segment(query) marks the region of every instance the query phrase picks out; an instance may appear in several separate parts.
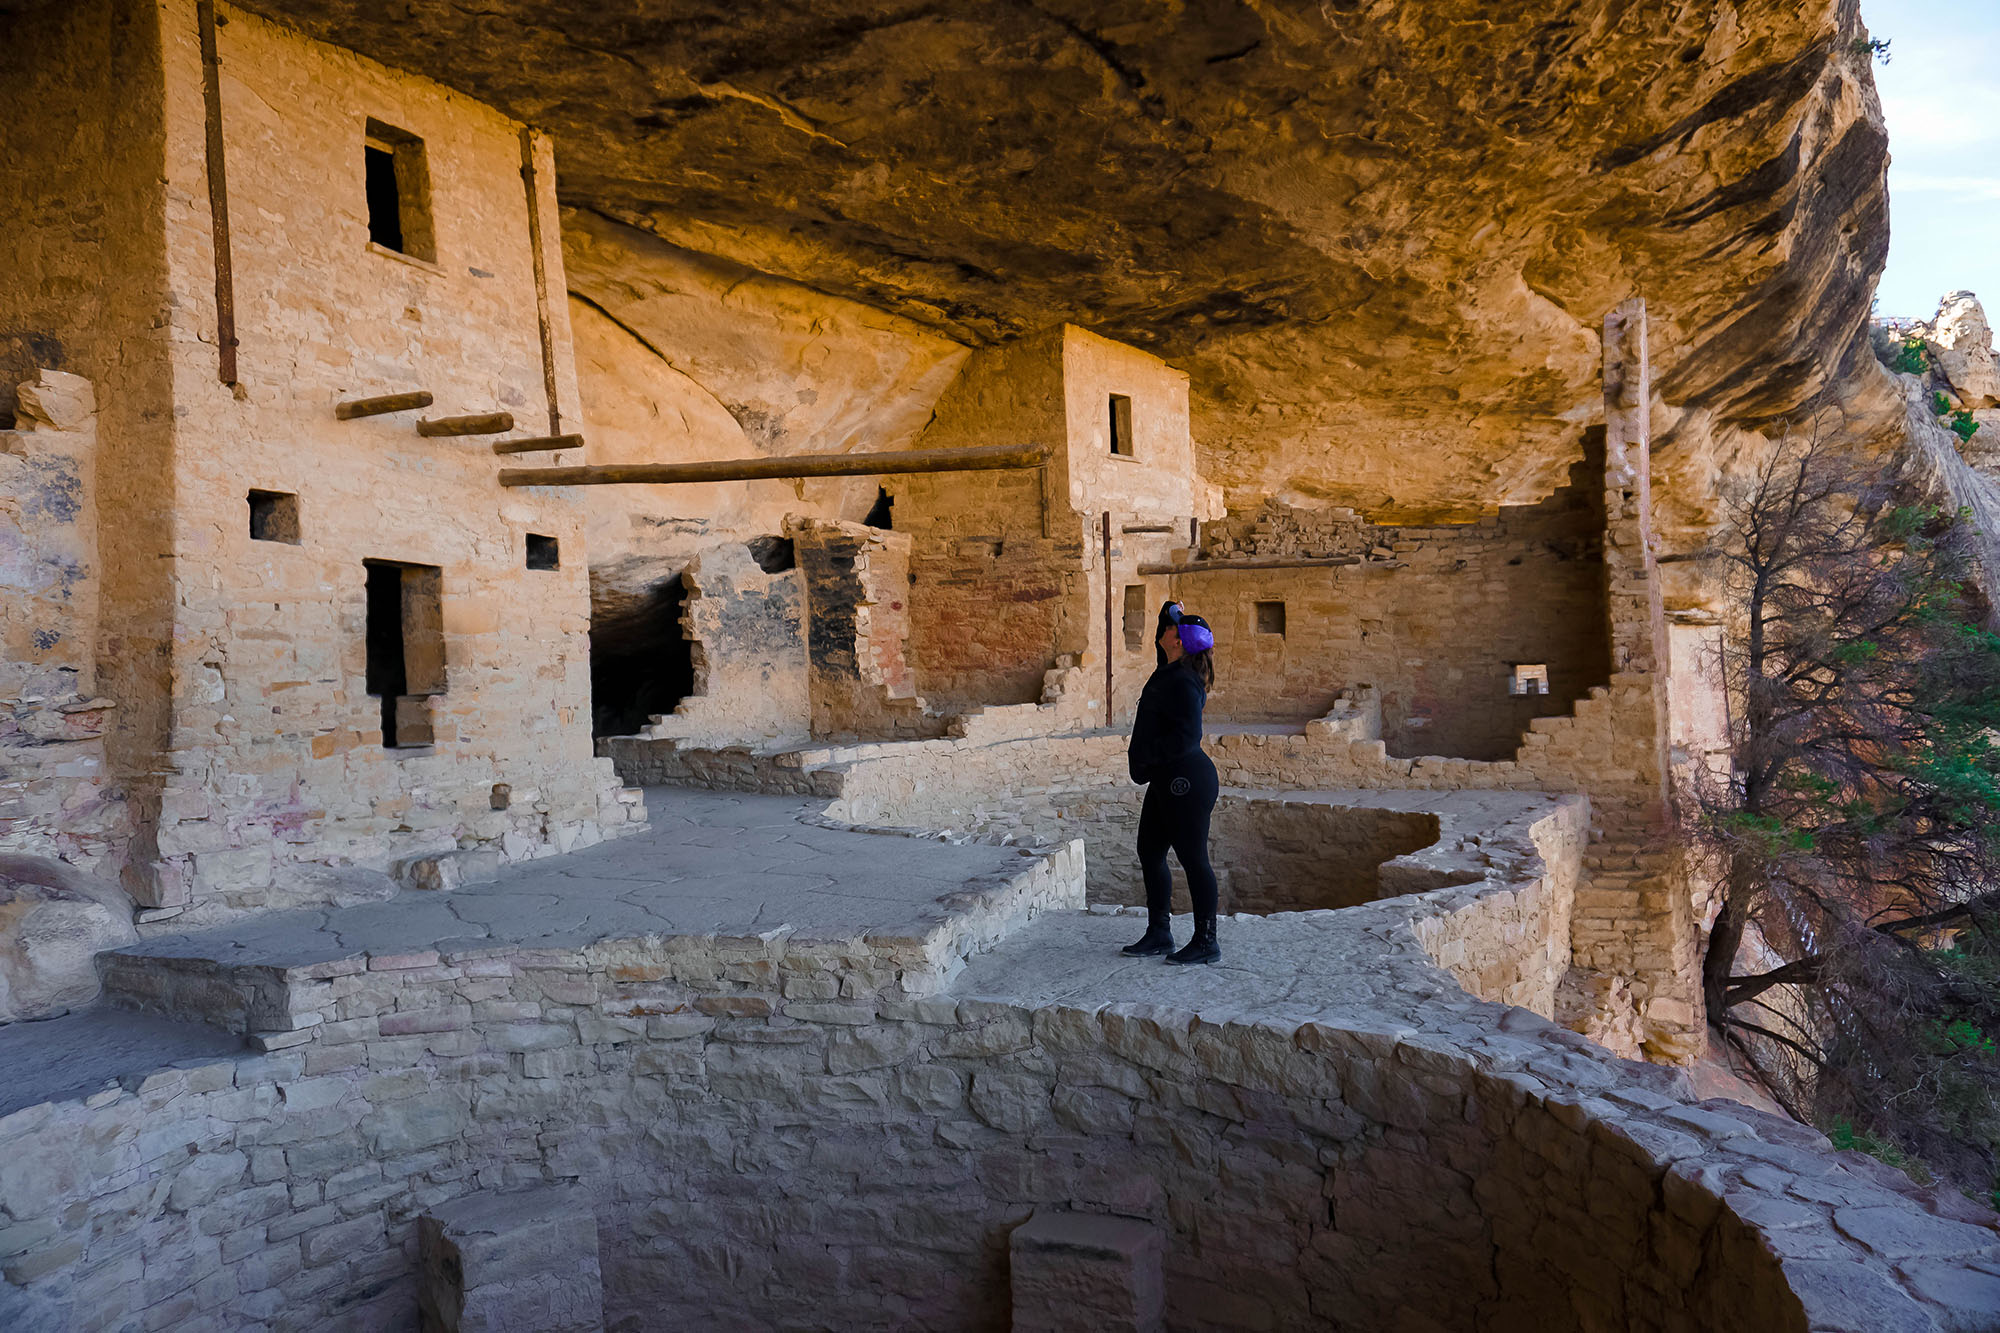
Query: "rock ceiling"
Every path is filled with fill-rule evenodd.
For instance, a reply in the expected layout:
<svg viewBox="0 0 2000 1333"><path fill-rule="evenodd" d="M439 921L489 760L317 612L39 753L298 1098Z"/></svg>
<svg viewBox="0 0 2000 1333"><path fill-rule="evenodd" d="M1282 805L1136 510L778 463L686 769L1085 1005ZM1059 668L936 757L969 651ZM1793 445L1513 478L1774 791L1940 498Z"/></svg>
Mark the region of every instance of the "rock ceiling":
<svg viewBox="0 0 2000 1333"><path fill-rule="evenodd" d="M389 64L430 75L557 135L563 201L651 231L667 241L900 313L975 346L1068 320L1153 350L1192 373L1205 469L1239 498L1281 490L1407 517L1461 515L1542 494L1558 481L1594 408L1598 318L1633 292L1650 301L1658 388L1701 419L1756 426L1793 410L1854 347L1887 246L1886 143L1851 0L819 0L812 3L256 0L252 8Z"/></svg>

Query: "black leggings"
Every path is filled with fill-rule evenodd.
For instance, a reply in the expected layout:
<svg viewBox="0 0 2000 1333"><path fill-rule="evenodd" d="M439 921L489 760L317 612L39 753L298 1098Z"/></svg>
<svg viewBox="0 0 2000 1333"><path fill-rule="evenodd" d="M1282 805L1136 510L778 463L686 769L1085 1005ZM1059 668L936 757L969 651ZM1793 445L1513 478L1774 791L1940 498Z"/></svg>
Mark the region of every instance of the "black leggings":
<svg viewBox="0 0 2000 1333"><path fill-rule="evenodd" d="M1215 917L1218 903L1217 882L1207 854L1211 813L1218 797L1219 781L1215 767L1205 754L1198 751L1176 762L1147 786L1138 828L1137 851L1145 882L1149 914L1162 918L1171 912L1172 881L1167 859L1169 848L1179 858L1188 882L1193 911L1198 921Z"/></svg>

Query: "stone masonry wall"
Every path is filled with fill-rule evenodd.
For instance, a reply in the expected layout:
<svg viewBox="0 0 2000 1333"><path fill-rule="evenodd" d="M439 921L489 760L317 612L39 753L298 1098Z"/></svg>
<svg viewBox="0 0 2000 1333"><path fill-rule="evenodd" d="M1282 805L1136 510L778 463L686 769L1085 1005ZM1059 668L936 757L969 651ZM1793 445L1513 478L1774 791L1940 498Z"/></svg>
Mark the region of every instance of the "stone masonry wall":
<svg viewBox="0 0 2000 1333"><path fill-rule="evenodd" d="M1605 684L1610 670L1602 561L1601 465L1592 460L1574 469L1572 484L1536 506L1511 508L1471 525L1377 528L1360 522L1345 510L1305 511L1272 504L1261 514L1203 528L1209 558L1355 557L1354 566L1222 571L1170 579L1172 593L1218 628L1217 684L1209 710L1218 719L1297 722L1322 715L1342 690L1368 684L1380 694L1389 753L1494 760L1511 757L1533 717L1565 715L1591 688ZM1510 695L1511 669L1522 662L1548 666L1549 694ZM1272 602L1281 605L1282 630L1273 624Z"/></svg>
<svg viewBox="0 0 2000 1333"><path fill-rule="evenodd" d="M107 770L102 731L117 702L96 692L100 581L96 503L97 417L91 384L79 376L45 370L21 385L15 395L14 429L0 430L0 850L52 857L89 869L117 869L129 831L124 803Z"/></svg>
<svg viewBox="0 0 2000 1333"><path fill-rule="evenodd" d="M1030 703L1039 698L1044 675L1058 655L1080 653L1088 642L1089 582L1084 565L1087 547L1076 538L937 536L917 534L910 557L911 656L918 693L940 711L959 711L984 705Z"/></svg>
<svg viewBox="0 0 2000 1333"><path fill-rule="evenodd" d="M649 738L673 737L695 745L721 745L789 738L802 741L810 732L803 574L795 568L770 573L760 568L742 542L728 542L709 547L691 561L682 577L686 598L681 620L693 662L693 692L640 731Z"/></svg>
<svg viewBox="0 0 2000 1333"><path fill-rule="evenodd" d="M917 691L909 647L911 614L910 538L903 534L835 520L788 519L785 532L794 542L805 591L808 647L807 675L811 699L811 733L815 739L912 738L942 735L946 719L929 713Z"/></svg>
<svg viewBox="0 0 2000 1333"><path fill-rule="evenodd" d="M331 409L342 399L425 388L436 397L426 416L509 410L524 433L545 433L577 405L562 301L549 303L555 403L546 396L519 126L453 93L226 8L218 35L238 338L238 383L220 384L197 24L192 0L171 0L161 12L168 147L167 260L174 305L176 543L172 763L158 818L148 900L165 907L225 895L246 907L295 860L369 862L483 842L517 858L581 846L624 824L612 775L590 757L586 632L588 599L580 511L566 497L500 489L487 437L420 439L408 413L337 422ZM387 749L378 699L366 692L364 558L436 567L443 659L442 692L411 706L428 714L433 745ZM423 140L435 260L389 250L369 241L361 152L371 117ZM297 496L297 542L251 539L246 487ZM531 139L546 264L555 294L562 290L551 158L546 139ZM556 569L526 569L526 534L555 537L561 553ZM496 782L515 791L510 809L493 809Z"/></svg>
<svg viewBox="0 0 2000 1333"><path fill-rule="evenodd" d="M1373 905L1346 913L1383 989L1415 1006L1353 1022L1131 1004L1077 1005L935 989L943 954L780 939L654 941L518 953L364 955L285 980L293 1028L264 1054L178 1067L1 1119L0 1197L7 1254L0 1309L18 1327L190 1326L391 1330L415 1327L415 1216L471 1191L569 1183L599 1220L608 1325L826 1324L1004 1329L1007 1233L1039 1208L1117 1213L1163 1228L1169 1303L1189 1324L1218 1329L1400 1327L1787 1331L1830 1326L1860 1307L1886 1327L1920 1329L1994 1285L1975 1268L2000 1238L1958 1207L1794 1124L1728 1103L1692 1104L1677 1074L1618 1062L1534 1016L1460 996L1415 943L1418 918L1480 910L1467 900Z"/></svg>

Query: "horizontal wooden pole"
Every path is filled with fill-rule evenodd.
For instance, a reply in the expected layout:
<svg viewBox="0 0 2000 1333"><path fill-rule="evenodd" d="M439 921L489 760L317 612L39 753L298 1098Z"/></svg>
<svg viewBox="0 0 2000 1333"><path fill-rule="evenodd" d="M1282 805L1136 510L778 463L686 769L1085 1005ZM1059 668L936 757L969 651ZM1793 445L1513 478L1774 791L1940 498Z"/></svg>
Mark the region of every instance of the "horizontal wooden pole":
<svg viewBox="0 0 2000 1333"><path fill-rule="evenodd" d="M335 405L336 419L346 420L417 409L430 406L434 400L433 395L426 391L409 392L343 401Z"/></svg>
<svg viewBox="0 0 2000 1333"><path fill-rule="evenodd" d="M508 411L431 419L420 419L417 424L418 435L429 437L461 436L504 433L514 428L514 419Z"/></svg>
<svg viewBox="0 0 2000 1333"><path fill-rule="evenodd" d="M1337 556L1333 557L1260 558L1233 558L1202 560L1181 564L1148 564L1139 566L1138 573L1142 575L1177 575L1209 572L1273 570L1351 566L1364 563L1360 556Z"/></svg>
<svg viewBox="0 0 2000 1333"><path fill-rule="evenodd" d="M585 438L580 434L565 434L556 436L530 437L497 441L491 446L496 455L505 455L536 452L568 450L583 447Z"/></svg>
<svg viewBox="0 0 2000 1333"><path fill-rule="evenodd" d="M498 474L502 486L554 486L624 484L673 484L818 477L879 475L1034 468L1046 463L1046 452L1038 446L1002 446L879 453L810 455L661 464L627 464L531 469L504 469Z"/></svg>

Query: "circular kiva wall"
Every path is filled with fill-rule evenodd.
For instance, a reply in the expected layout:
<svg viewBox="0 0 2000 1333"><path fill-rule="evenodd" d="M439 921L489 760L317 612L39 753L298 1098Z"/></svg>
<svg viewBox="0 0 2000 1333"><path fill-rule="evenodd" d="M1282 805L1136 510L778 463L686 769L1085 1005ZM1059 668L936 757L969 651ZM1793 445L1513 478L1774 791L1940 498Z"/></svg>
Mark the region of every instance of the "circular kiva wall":
<svg viewBox="0 0 2000 1333"><path fill-rule="evenodd" d="M1506 1032L1493 1007L1453 1000L1454 1033L1241 1017L1214 1021L1160 1008L1035 1006L960 998L850 997L861 971L795 970L765 948L447 960L329 978L338 1003L373 1012L325 1024L301 1048L169 1071L89 1101L31 1107L0 1122L0 1235L16 1248L0 1291L0 1325L20 1329L190 1328L296 1330L414 1328L417 1216L460 1195L557 1184L579 1190L597 1218L609 1328L1008 1329L1008 1233L1038 1210L1111 1211L1161 1229L1172 1326L1221 1329L1805 1329L1806 1323L1771 1250L1730 1199L1755 1170L1804 1173L1811 1132L1760 1117L1688 1111L1680 1124L1637 1104L1594 1099L1622 1075L1580 1040L1533 1025ZM1631 1096L1673 1107L1664 1072L1623 1071Z"/></svg>
<svg viewBox="0 0 2000 1333"><path fill-rule="evenodd" d="M1935 1307L1988 1295L1997 1234L1868 1160L1833 1154L1812 1130L1729 1103L1693 1103L1677 1072L1623 1062L1527 1011L1475 999L1452 980L1493 984L1445 960L1463 944L1517 927L1526 902L1548 895L1547 869L1329 912L1287 913L1229 923L1230 969L1139 968L1117 954L1137 914L1083 910L1074 852L1040 858L1014 891L950 907L928 934L854 938L684 936L551 948L373 954L245 973L167 958L174 975L120 978L121 995L221 1001L218 1013L286 1015L290 1028L259 1033L266 1053L197 1060L0 1116L0 1328L19 1329L398 1330L416 1325L418 1218L471 1194L567 1189L596 1217L608 1328L1009 1329L1009 1236L1038 1211L1115 1213L1159 1235L1170 1327L1210 1329L1926 1329ZM1569 801L1539 822L1577 822L1583 807Z"/></svg>

